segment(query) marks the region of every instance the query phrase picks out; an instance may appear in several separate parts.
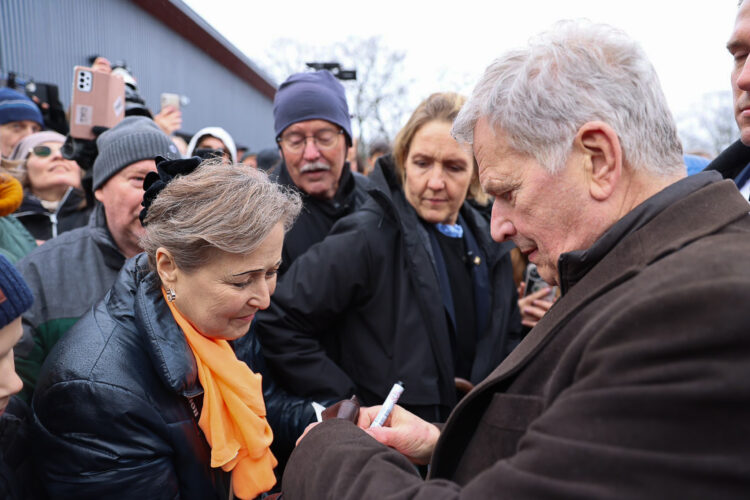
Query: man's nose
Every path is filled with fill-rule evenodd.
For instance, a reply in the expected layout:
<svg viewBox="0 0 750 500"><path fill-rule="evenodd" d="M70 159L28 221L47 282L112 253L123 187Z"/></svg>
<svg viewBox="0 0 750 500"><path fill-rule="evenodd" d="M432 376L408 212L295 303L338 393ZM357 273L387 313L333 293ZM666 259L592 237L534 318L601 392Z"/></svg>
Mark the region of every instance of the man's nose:
<svg viewBox="0 0 750 500"><path fill-rule="evenodd" d="M737 79L737 87L742 90L750 91L750 58L747 58L742 68L741 69Z"/></svg>
<svg viewBox="0 0 750 500"><path fill-rule="evenodd" d="M305 143L303 151L303 158L309 161L313 161L320 157L320 152L316 144L314 139L310 137L305 139Z"/></svg>
<svg viewBox="0 0 750 500"><path fill-rule="evenodd" d="M495 241L500 242L510 238L516 234L516 230L512 222L508 218L507 210L502 206L502 202L496 199L493 204L491 219L491 236Z"/></svg>

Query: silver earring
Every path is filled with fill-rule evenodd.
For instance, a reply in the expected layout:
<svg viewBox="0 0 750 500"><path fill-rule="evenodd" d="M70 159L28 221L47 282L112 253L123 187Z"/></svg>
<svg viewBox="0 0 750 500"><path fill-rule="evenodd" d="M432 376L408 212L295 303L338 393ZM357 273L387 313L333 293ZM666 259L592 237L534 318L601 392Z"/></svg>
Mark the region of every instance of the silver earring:
<svg viewBox="0 0 750 500"><path fill-rule="evenodd" d="M166 296L168 301L171 302L175 301L176 297L176 295L175 291L171 288L167 288L166 292Z"/></svg>

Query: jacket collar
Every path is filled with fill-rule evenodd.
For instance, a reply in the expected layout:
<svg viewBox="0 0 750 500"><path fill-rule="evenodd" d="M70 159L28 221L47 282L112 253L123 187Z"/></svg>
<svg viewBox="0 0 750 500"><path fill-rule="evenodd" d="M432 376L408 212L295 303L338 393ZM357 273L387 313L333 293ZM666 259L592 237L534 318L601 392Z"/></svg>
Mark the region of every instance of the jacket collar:
<svg viewBox="0 0 750 500"><path fill-rule="evenodd" d="M748 215L750 206L730 180L716 180L717 176L711 176L707 184L687 182L690 178L679 181L683 186L675 186L677 192L682 192L684 185L693 186L693 190L667 206L635 229L627 230L622 238L611 245L608 252L597 262L592 264L576 285L570 288L527 335L519 345L476 389L480 389L499 382L520 369L544 344L549 337L574 314L596 297L626 281L636 275L653 262L704 236L714 233L727 225ZM459 405L469 404L482 390L475 390L461 401ZM667 192L668 198L674 198Z"/></svg>
<svg viewBox="0 0 750 500"><path fill-rule="evenodd" d="M70 186L63 196L54 213L59 214L63 214L78 211L81 204L85 197L83 192ZM48 210L44 208L40 200L31 193L27 193L24 197L21 205L15 215L22 216L39 213L44 214L49 214Z"/></svg>
<svg viewBox="0 0 750 500"><path fill-rule="evenodd" d="M728 147L717 156L703 171L717 171L726 179L734 179L750 162L750 147L746 146L739 140Z"/></svg>
<svg viewBox="0 0 750 500"><path fill-rule="evenodd" d="M89 218L88 226L92 238L104 257L105 264L110 268L118 270L122 267L126 259L117 246L112 237L107 225L105 212L102 204L97 203Z"/></svg>
<svg viewBox="0 0 750 500"><path fill-rule="evenodd" d="M192 397L202 393L202 388L198 382L197 367L193 354L182 332L176 323L162 295L160 283L155 273L150 271L146 254L142 253L126 262L110 293L108 300L108 309L113 316L124 324L133 324L141 332L154 368L165 385L183 396Z"/></svg>
<svg viewBox="0 0 750 500"><path fill-rule="evenodd" d="M418 220L416 212L406 199L403 192L403 188L395 170L395 164L392 154L380 156L368 178L370 182L368 192L378 203L386 213L391 214L398 221L404 218L404 214L414 214L413 221L410 225L416 225ZM488 225L479 212L470 206L469 202L464 202L460 210L460 221L471 231L482 251L494 260L498 260L516 246L510 241L499 244L491 239ZM499 245L501 250L490 250L491 245Z"/></svg>
<svg viewBox="0 0 750 500"><path fill-rule="evenodd" d="M588 249L569 252L561 255L558 262L558 268L560 277L561 291L564 294L584 276L607 254L623 239L645 225L666 208L701 188L720 180L720 176L713 172L706 172L694 175L672 184L643 202L637 206L618 221L609 229Z"/></svg>

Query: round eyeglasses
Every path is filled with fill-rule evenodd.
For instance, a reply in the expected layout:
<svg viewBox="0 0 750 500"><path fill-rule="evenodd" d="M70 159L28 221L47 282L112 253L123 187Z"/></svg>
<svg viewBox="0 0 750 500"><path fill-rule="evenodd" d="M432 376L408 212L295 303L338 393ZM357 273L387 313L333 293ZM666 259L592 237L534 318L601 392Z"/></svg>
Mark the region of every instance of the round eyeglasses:
<svg viewBox="0 0 750 500"><path fill-rule="evenodd" d="M283 148L292 153L298 153L305 149L308 137L312 139L316 147L320 150L327 150L335 146L338 141L338 137L344 133L343 129L333 130L335 129L324 129L318 131L311 135L306 135L299 133L293 132L277 138L277 142L279 142Z"/></svg>

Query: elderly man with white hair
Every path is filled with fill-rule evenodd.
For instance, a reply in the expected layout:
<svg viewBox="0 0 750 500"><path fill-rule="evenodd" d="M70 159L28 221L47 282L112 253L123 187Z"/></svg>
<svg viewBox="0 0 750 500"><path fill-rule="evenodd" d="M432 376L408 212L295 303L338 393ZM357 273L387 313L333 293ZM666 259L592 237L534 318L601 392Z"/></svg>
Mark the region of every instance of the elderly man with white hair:
<svg viewBox="0 0 750 500"><path fill-rule="evenodd" d="M512 498L746 498L750 489L750 309L746 306L750 290L750 207L732 182L711 171L686 178L675 126L653 68L637 43L611 27L568 21L533 40L528 47L506 53L489 67L454 124L454 136L473 145L484 189L495 197L491 227L494 240L511 240L537 265L544 280L560 285L563 295L510 355L457 406L441 430L396 406L384 428L368 428L379 407L361 409L357 426L342 420L328 420L307 431L290 458L283 486L287 498ZM427 480L420 479L413 465L430 463Z"/></svg>

